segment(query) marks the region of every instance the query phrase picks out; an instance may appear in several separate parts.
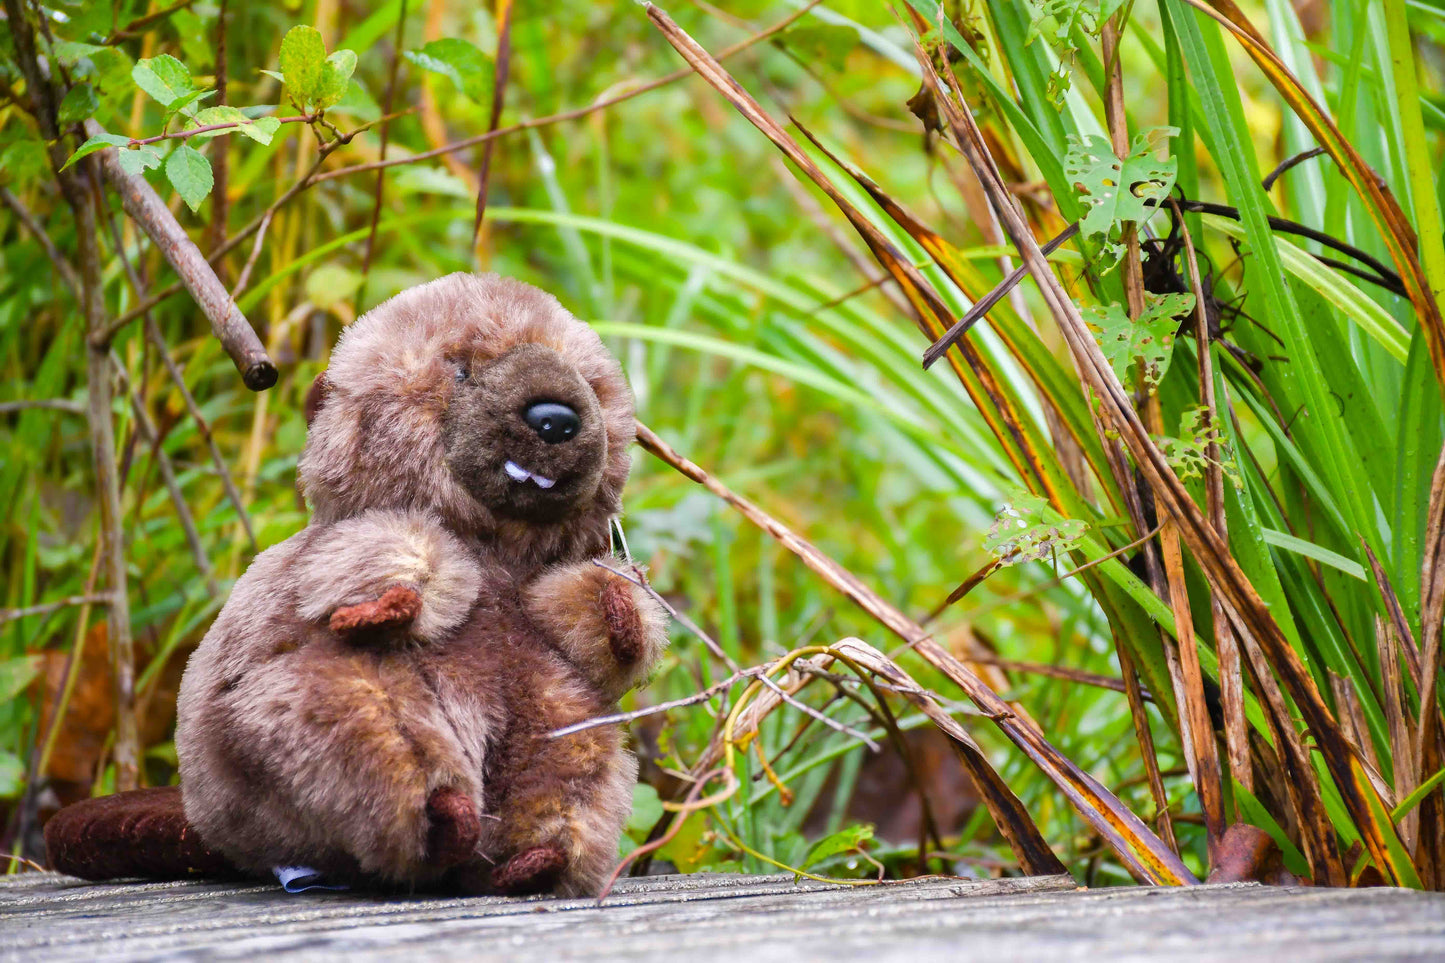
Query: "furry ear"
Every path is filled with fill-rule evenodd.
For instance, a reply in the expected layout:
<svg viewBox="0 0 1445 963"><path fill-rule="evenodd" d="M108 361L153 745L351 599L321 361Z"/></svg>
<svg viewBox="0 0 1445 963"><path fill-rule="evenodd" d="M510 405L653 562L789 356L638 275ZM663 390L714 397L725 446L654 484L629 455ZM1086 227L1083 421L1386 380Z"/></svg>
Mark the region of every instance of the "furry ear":
<svg viewBox="0 0 1445 963"><path fill-rule="evenodd" d="M307 426L311 426L316 416L325 405L333 386L326 371L324 369L317 377L308 391L304 403L304 413Z"/></svg>

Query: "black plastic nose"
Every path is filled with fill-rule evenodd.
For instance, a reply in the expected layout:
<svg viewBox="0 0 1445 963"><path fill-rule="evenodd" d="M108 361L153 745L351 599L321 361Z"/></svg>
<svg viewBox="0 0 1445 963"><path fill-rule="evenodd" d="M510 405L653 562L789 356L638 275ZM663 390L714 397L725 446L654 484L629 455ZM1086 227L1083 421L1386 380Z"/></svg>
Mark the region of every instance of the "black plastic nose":
<svg viewBox="0 0 1445 963"><path fill-rule="evenodd" d="M523 413L523 418L528 425L545 443L556 444L568 441L576 435L581 426L581 419L573 408L561 403L544 401L532 404Z"/></svg>

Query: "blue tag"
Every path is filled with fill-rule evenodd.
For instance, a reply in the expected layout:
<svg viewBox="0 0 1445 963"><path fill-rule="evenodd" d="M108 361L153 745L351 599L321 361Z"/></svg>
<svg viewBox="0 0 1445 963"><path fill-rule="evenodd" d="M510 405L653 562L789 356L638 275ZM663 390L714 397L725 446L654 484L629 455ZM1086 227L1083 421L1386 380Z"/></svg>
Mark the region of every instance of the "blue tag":
<svg viewBox="0 0 1445 963"><path fill-rule="evenodd" d="M327 884L320 872L309 867L274 867L273 873L287 893L296 894L317 889L321 890L340 891L349 890L349 886L342 884Z"/></svg>

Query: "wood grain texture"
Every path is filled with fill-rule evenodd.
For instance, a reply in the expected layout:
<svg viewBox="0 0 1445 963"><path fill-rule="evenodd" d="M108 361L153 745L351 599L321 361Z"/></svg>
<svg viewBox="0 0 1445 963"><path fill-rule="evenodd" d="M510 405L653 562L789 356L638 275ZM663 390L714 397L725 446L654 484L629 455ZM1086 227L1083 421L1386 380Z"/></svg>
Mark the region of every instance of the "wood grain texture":
<svg viewBox="0 0 1445 963"><path fill-rule="evenodd" d="M751 963L809 960L905 961L979 959L1084 960L1170 959L1246 961L1404 960L1445 958L1445 895L1386 889L1350 890L1267 888L1249 885L1082 890L1067 876L972 881L937 877L880 886L841 887L778 876L703 875L624 879L601 907L594 900L386 898L333 892L287 896L274 885L198 883L92 885L54 874L36 873L0 880L0 960L366 959L412 958L671 961L746 960Z"/></svg>

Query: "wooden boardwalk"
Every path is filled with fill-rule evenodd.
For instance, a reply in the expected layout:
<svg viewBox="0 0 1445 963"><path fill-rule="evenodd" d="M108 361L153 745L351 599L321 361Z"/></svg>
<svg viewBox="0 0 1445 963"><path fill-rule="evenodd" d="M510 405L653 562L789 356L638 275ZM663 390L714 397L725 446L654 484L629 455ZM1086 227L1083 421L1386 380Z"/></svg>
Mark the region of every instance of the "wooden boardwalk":
<svg viewBox="0 0 1445 963"><path fill-rule="evenodd" d="M845 961L1168 960L1270 961L1377 960L1445 960L1445 895L1393 890L1323 890L1222 886L1175 889L1128 887L1084 891L1066 877L972 881L936 878L869 887L830 886L779 876L697 875L624 880L601 907L594 900L389 898L337 893L284 894L277 886L185 883L90 884L39 872L0 880L0 959L54 962L74 960L229 960L430 959L584 961L621 959L637 963Z"/></svg>

